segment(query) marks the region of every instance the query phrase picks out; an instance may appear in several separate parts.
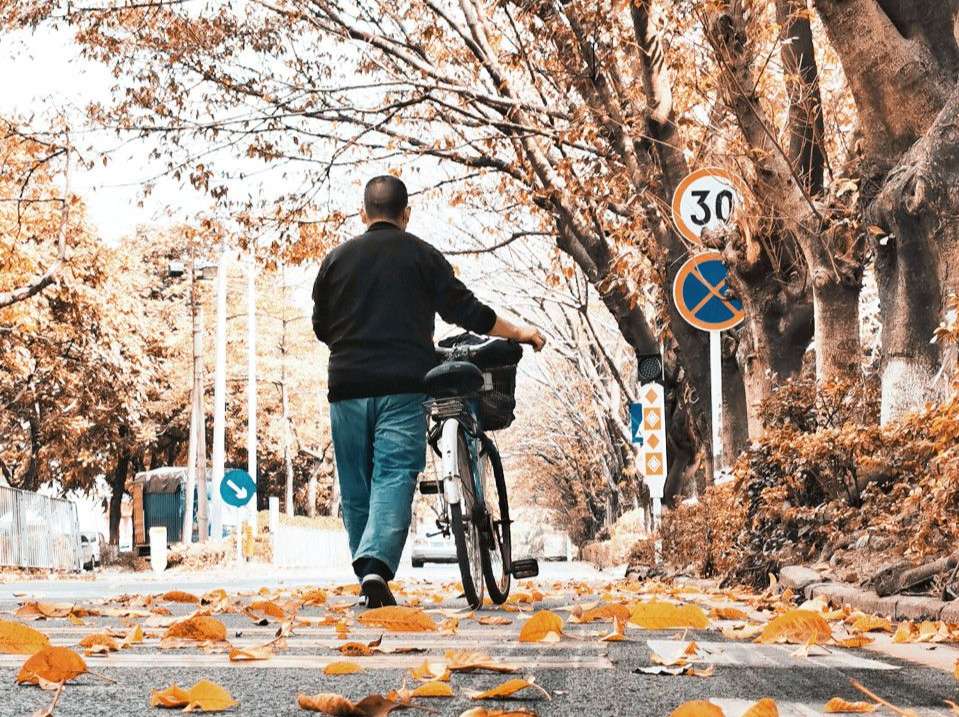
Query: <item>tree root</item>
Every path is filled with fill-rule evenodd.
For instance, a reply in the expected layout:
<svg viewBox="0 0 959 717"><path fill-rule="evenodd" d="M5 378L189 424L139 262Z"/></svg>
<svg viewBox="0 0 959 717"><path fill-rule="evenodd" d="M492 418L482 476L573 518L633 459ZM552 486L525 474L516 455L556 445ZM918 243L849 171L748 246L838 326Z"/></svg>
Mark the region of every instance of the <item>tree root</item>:
<svg viewBox="0 0 959 717"><path fill-rule="evenodd" d="M873 586L877 594L881 597L893 595L915 587L942 573L955 570L959 564L959 549L949 555L919 566L915 567L908 563L897 563L880 569L869 581Z"/></svg>

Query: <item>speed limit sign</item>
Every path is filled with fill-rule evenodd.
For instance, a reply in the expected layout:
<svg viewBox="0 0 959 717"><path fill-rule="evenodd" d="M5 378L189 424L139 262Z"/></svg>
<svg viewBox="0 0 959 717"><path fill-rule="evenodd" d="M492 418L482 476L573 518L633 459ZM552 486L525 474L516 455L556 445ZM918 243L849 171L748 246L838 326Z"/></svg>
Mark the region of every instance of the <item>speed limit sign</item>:
<svg viewBox="0 0 959 717"><path fill-rule="evenodd" d="M707 168L695 171L686 177L675 190L672 203L673 219L678 231L689 241L700 245L703 232L729 220L734 210L741 207L745 193L745 186L741 179L725 170L716 168Z"/></svg>

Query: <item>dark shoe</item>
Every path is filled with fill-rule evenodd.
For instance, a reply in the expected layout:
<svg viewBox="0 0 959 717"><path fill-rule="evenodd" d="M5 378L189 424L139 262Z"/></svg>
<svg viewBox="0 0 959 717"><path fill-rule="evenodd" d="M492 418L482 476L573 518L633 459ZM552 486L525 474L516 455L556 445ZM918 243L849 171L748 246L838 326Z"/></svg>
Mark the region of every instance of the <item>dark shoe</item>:
<svg viewBox="0 0 959 717"><path fill-rule="evenodd" d="M376 608L386 606L393 606L397 604L395 599L390 590L387 582L381 576L374 574L369 574L362 579L361 586L362 595L365 600L361 600L361 604L368 608Z"/></svg>

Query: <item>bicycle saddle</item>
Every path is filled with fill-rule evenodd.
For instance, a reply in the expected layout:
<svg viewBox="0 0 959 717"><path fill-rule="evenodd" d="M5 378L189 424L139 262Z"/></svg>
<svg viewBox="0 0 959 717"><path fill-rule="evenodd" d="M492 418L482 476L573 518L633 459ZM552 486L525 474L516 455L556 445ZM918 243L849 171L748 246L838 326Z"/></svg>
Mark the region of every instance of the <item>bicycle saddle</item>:
<svg viewBox="0 0 959 717"><path fill-rule="evenodd" d="M434 398L448 398L462 396L476 393L484 385L484 379L481 370L472 363L461 361L449 361L441 364L427 373L424 379L427 394Z"/></svg>

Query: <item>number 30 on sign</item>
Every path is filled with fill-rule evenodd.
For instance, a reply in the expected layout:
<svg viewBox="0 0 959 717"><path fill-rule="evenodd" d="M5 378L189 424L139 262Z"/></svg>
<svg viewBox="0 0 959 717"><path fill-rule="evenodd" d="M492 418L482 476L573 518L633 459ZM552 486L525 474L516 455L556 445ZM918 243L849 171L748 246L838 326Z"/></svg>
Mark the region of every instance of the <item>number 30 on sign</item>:
<svg viewBox="0 0 959 717"><path fill-rule="evenodd" d="M741 207L746 187L739 178L723 169L707 168L695 171L686 177L679 185L674 193L672 204L672 214L678 231L690 242L700 244L703 232L729 220L735 208Z"/></svg>

